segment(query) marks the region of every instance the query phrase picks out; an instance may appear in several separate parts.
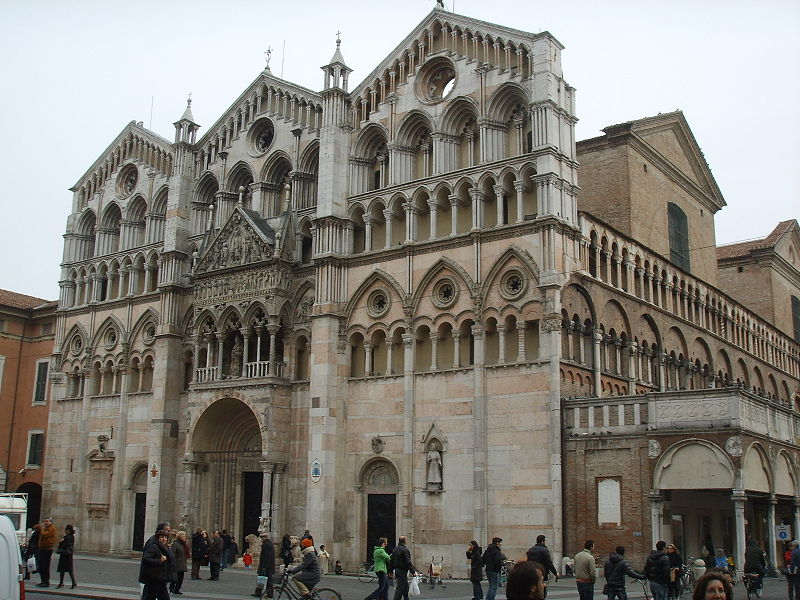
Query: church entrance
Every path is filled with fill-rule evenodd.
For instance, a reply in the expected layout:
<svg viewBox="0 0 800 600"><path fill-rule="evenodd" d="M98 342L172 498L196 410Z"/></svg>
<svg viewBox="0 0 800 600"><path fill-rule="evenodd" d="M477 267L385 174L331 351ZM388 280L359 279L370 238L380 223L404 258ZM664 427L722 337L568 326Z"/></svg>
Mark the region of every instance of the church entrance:
<svg viewBox="0 0 800 600"><path fill-rule="evenodd" d="M258 421L250 407L236 398L223 398L210 405L197 421L192 437L192 454L197 467L187 483L187 505L192 506L191 517L194 527L201 526L210 532L214 529L226 529L240 541L248 534L257 532L261 510L263 483L261 441L261 433Z"/></svg>
<svg viewBox="0 0 800 600"><path fill-rule="evenodd" d="M399 489L399 479L397 471L392 463L384 459L377 459L366 464L362 471L361 479L365 496L365 501L366 531L362 530L365 560L371 561L374 548L378 543L378 538L386 537L389 543L387 550L393 548L396 542L397 522L397 496Z"/></svg>
<svg viewBox="0 0 800 600"><path fill-rule="evenodd" d="M147 470L143 467L134 475L132 488L133 494L133 516L131 549L137 551L142 551L145 539L145 528L147 488Z"/></svg>

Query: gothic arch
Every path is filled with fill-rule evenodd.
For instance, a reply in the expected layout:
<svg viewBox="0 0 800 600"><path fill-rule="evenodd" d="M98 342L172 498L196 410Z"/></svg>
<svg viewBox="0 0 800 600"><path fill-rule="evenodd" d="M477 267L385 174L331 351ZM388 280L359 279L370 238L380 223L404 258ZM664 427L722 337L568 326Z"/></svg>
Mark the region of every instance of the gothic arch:
<svg viewBox="0 0 800 600"><path fill-rule="evenodd" d="M489 101L486 113L489 119L505 123L509 120L517 104L521 104L526 111L530 103L528 92L522 86L515 82L506 82L497 89Z"/></svg>
<svg viewBox="0 0 800 600"><path fill-rule="evenodd" d="M213 203L216 195L220 188L219 182L215 174L210 171L205 171L199 176L198 181L195 187L194 197L194 201L206 205Z"/></svg>
<svg viewBox="0 0 800 600"><path fill-rule="evenodd" d="M480 113L480 109L478 104L474 99L464 96L458 96L451 101L439 120L438 130L449 135L458 136L462 135L465 129L471 121L476 122Z"/></svg>
<svg viewBox="0 0 800 600"><path fill-rule="evenodd" d="M399 124L395 138L396 143L402 146L410 147L415 146L420 137L426 134L430 135L434 129L434 125L429 115L421 110L414 109L408 112Z"/></svg>
<svg viewBox="0 0 800 600"><path fill-rule="evenodd" d="M354 292L345 308L344 314L350 319L356 307L358 302L363 296L366 291L378 281L385 283L396 295L401 304L404 309L409 306L408 294L405 293L400 285L394 277L382 270L377 269L372 273L362 282Z"/></svg>
<svg viewBox="0 0 800 600"><path fill-rule="evenodd" d="M287 153L281 150L273 153L265 163L261 171L261 181L265 182L278 184L282 183L285 177L293 170L291 158Z"/></svg>
<svg viewBox="0 0 800 600"><path fill-rule="evenodd" d="M793 467L790 455L785 450L781 449L777 454L774 466L774 480L775 482L774 493L793 497L797 495L797 479L794 467Z"/></svg>
<svg viewBox="0 0 800 600"><path fill-rule="evenodd" d="M142 337L142 330L149 322L153 322L158 327L160 320L158 313L153 308L147 308L139 318L131 329L128 339L131 344L138 340Z"/></svg>
<svg viewBox="0 0 800 600"><path fill-rule="evenodd" d="M122 323L115 315L111 314L98 326L96 327L92 338L89 347L95 354L98 352L98 346L102 344L104 335L109 327L113 327L116 331L119 338L116 345L120 346L123 342L127 341L127 333Z"/></svg>
<svg viewBox="0 0 800 600"><path fill-rule="evenodd" d="M299 160L298 170L305 173L316 174L318 170L319 152L319 141L316 139L309 143L302 153Z"/></svg>
<svg viewBox="0 0 800 600"><path fill-rule="evenodd" d="M623 306L617 301L612 299L607 301L604 306L601 314L600 323L604 328L607 333L611 328L616 329L618 334L624 332L630 335L631 332L630 321L627 313Z"/></svg>
<svg viewBox="0 0 800 600"><path fill-rule="evenodd" d="M254 180L254 176L252 168L246 161L239 161L232 166L228 173L226 187L229 192L238 193L238 189L240 186L245 187L245 192L247 192L249 186Z"/></svg>
<svg viewBox="0 0 800 600"><path fill-rule="evenodd" d="M470 295L474 302L476 299L476 287L472 279L463 267L448 257L444 256L437 260L427 271L419 283L416 290L412 296L410 303L413 315L416 312L423 293L429 286L437 275L438 275L444 270L450 270L460 279L465 287L464 291Z"/></svg>
<svg viewBox="0 0 800 600"><path fill-rule="evenodd" d="M653 488L657 490L666 489L729 489L735 487L736 469L727 454L715 444L698 438L690 438L676 443L669 447L658 460L654 469L653 480Z"/></svg>
<svg viewBox="0 0 800 600"><path fill-rule="evenodd" d="M763 446L758 442L754 442L743 452L742 465L742 489L768 493L772 492L774 479L771 465L768 454Z"/></svg>
<svg viewBox="0 0 800 600"><path fill-rule="evenodd" d="M353 144L352 156L371 159L379 152L381 148L386 146L390 137L389 132L383 125L373 122L371 122L363 128Z"/></svg>
<svg viewBox="0 0 800 600"><path fill-rule="evenodd" d="M588 317L594 327L598 326L596 310L592 297L586 289L580 284L573 281L567 284L561 294L562 307L571 314L578 314L582 322L586 321L587 315L580 313L580 308L588 312ZM567 304L573 293L577 295L576 300L580 300L574 304ZM584 305L578 308L578 304Z"/></svg>
<svg viewBox="0 0 800 600"><path fill-rule="evenodd" d="M257 412L247 397L234 391L228 391L226 395L209 401L197 414L190 426L190 433L187 439L190 452L251 450L265 453L266 447L261 433L265 428Z"/></svg>

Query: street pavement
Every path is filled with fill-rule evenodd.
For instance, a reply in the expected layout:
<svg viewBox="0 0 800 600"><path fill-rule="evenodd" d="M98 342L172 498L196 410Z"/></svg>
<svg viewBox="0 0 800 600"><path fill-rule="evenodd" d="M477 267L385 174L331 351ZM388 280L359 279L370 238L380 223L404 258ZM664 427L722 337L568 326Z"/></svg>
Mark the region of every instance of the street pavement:
<svg viewBox="0 0 800 600"><path fill-rule="evenodd" d="M87 598L97 600L138 600L140 596L138 583L139 563L138 559L129 559L81 555L75 555L75 571L78 587L74 590L69 589L69 576L64 590L53 589L58 582L58 575L53 567L50 588L37 588L38 575L32 575L32 579L26 583L26 596L32 600L64 600L68 598ZM246 600L254 591L256 579L255 569L227 569L223 571L219 581L207 581L210 572L206 566L201 573L202 581L185 579L182 590L184 595L172 597L188 600ZM375 583L363 583L351 576L325 575L318 587L330 587L339 592L344 600L363 600L375 587ZM445 580L446 587L438 586L432 589L426 584L422 584L420 600L472 600L472 586L467 580ZM548 600L574 599L578 597L574 579L561 579L557 582L551 582L547 596ZM785 578L766 578L763 600L785 600L787 596ZM644 598L642 586L637 582L628 580L628 597L632 599ZM745 600L747 595L740 583L734 589L734 600ZM603 581L599 579L595 589L595 600L601 600L605 598L601 593ZM505 592L501 587L497 594L498 600L505 600ZM390 600L394 591L390 588ZM487 585L484 580L484 594Z"/></svg>

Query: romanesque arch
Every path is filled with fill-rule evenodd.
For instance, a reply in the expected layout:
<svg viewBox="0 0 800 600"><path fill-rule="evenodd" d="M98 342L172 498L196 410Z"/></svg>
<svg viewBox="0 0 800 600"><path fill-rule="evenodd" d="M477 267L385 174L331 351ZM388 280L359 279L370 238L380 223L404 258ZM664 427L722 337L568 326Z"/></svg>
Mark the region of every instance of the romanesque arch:
<svg viewBox="0 0 800 600"><path fill-rule="evenodd" d="M735 469L733 463L724 451L715 444L704 440L694 438L681 441L668 448L659 459L654 470L653 488L658 490L669 489L729 489L735 486Z"/></svg>

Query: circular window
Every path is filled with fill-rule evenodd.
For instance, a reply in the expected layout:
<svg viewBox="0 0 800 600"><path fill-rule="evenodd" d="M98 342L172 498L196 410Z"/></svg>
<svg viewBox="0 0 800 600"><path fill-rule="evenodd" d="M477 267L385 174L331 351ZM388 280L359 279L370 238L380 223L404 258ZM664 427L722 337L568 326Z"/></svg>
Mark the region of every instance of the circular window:
<svg viewBox="0 0 800 600"><path fill-rule="evenodd" d="M429 104L433 104L443 101L452 91L456 82L456 72L454 64L449 60L442 57L438 57L423 65L417 78L416 87L416 95L423 102Z"/></svg>
<svg viewBox="0 0 800 600"><path fill-rule="evenodd" d="M123 198L129 196L135 191L138 181L138 172L135 166L128 164L120 172L117 178L117 192L118 196Z"/></svg>
<svg viewBox="0 0 800 600"><path fill-rule="evenodd" d="M145 326L142 337L145 344L150 345L155 341L156 331L156 327L154 323L149 323Z"/></svg>
<svg viewBox="0 0 800 600"><path fill-rule="evenodd" d="M515 299L522 295L526 288L527 283L526 280L520 271L513 269L504 274L501 280L500 287L500 292L503 297L507 299Z"/></svg>
<svg viewBox="0 0 800 600"><path fill-rule="evenodd" d="M388 296L385 290L380 289L374 291L369 295L367 305L367 310L370 316L377 318L383 316L388 311L390 304Z"/></svg>
<svg viewBox="0 0 800 600"><path fill-rule="evenodd" d="M118 338L117 333L114 328L109 328L106 332L104 338L104 345L106 349L111 350L116 346Z"/></svg>
<svg viewBox="0 0 800 600"><path fill-rule="evenodd" d="M248 138L251 151L256 155L264 154L271 146L274 140L275 134L274 126L271 120L265 118L257 121L251 129Z"/></svg>
<svg viewBox="0 0 800 600"><path fill-rule="evenodd" d="M73 355L77 355L81 352L83 347L83 343L81 337L76 335L72 340L70 345L70 349Z"/></svg>
<svg viewBox="0 0 800 600"><path fill-rule="evenodd" d="M449 308L454 304L458 297L459 290L454 281L448 278L446 278L441 280L434 286L432 300L434 304L439 308Z"/></svg>

